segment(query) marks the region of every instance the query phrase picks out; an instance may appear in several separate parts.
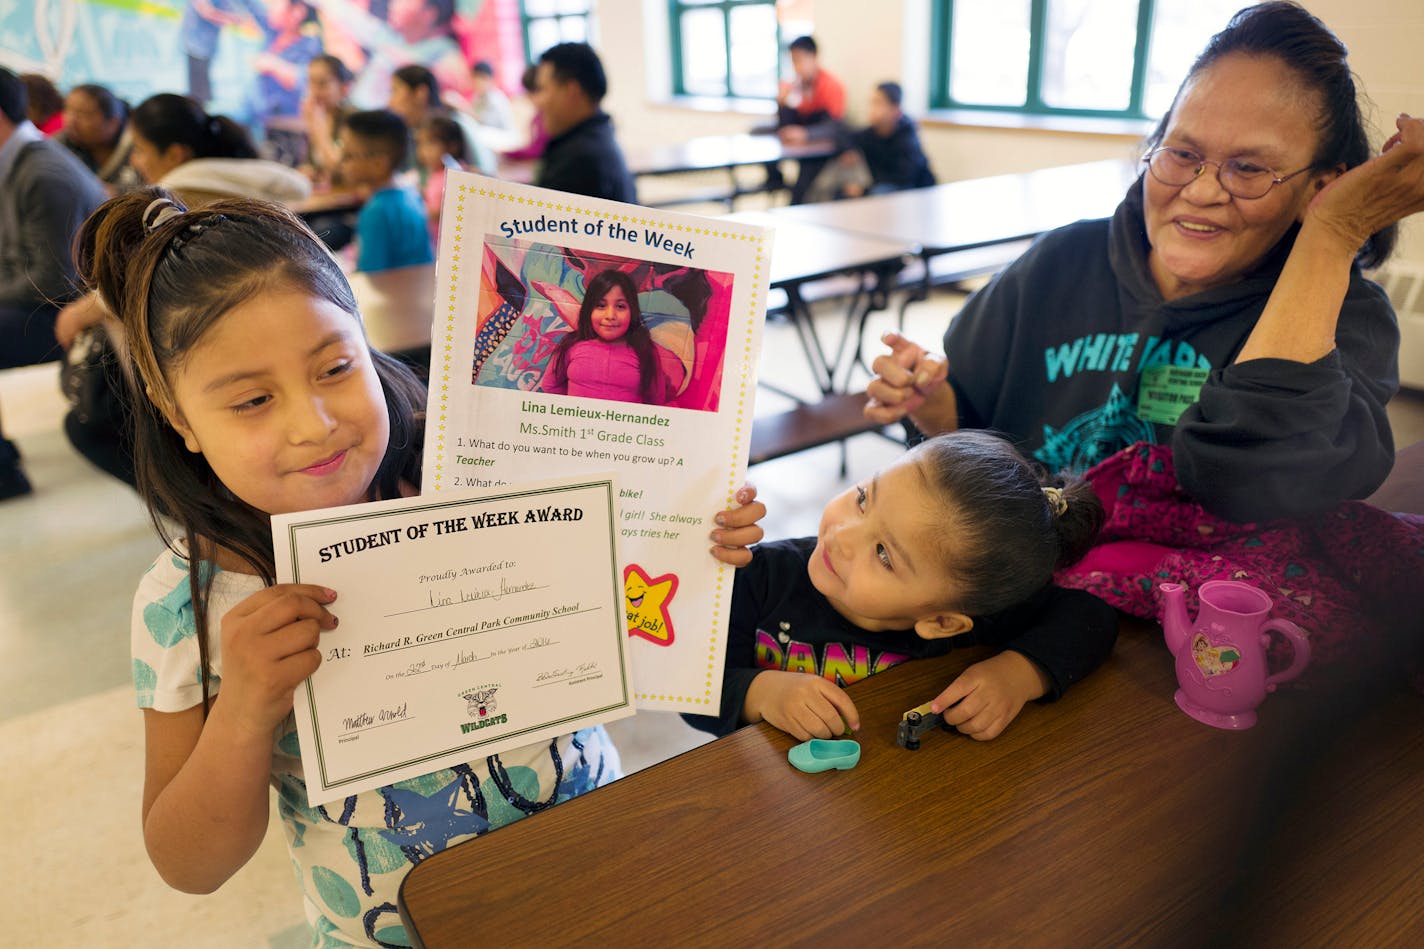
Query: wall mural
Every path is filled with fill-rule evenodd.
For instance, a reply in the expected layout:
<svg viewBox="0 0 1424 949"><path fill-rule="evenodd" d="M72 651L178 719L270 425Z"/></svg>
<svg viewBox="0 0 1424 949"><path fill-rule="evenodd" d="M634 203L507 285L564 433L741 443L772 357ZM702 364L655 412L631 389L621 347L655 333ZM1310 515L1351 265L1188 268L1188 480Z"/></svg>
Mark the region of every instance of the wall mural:
<svg viewBox="0 0 1424 949"><path fill-rule="evenodd" d="M351 100L363 108L384 106L393 70L416 61L430 67L445 88L464 95L470 93L470 65L482 59L492 63L499 85L509 92L517 91L524 60L519 0L20 0L0 5L0 64L18 73L35 72L48 76L63 90L85 81L103 84L134 105L157 92L180 92L202 100L210 112L226 114L258 131L270 118L297 115L310 58L322 53L336 54L358 74Z"/></svg>

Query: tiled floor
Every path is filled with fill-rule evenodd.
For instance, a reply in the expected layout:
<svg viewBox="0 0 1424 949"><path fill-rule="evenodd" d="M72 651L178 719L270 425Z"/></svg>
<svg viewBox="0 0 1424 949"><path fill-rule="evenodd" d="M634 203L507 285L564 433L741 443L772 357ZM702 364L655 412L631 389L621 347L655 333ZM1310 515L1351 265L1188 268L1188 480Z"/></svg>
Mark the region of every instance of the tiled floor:
<svg viewBox="0 0 1424 949"><path fill-rule="evenodd" d="M142 760L142 717L133 709L128 650L129 608L135 581L157 552L157 540L135 495L78 459L59 430L62 410L54 365L0 372L0 400L6 432L20 444L35 494L0 504L0 759L6 772L0 791L0 812L10 819L0 891L11 895L6 944L63 946L300 946L308 939L277 823L254 859L216 895L195 898L171 891L157 878L144 853L139 825ZM838 448L830 446L759 466L751 473L771 511L764 524L772 538L813 533L822 503L843 487ZM692 747L701 737L669 713L645 713L613 726L627 766L637 768ZM810 392L809 376L796 378L804 363L788 325L773 322L767 329L762 366L783 385ZM908 333L922 341L935 341L960 298L941 294L911 309ZM896 445L872 434L849 442L849 475L862 478L901 450ZM1400 445L1424 438L1424 396L1408 393L1390 407ZM778 409L774 396L764 396L758 412ZM867 338L889 322L882 316ZM827 314L828 331L840 322Z"/></svg>

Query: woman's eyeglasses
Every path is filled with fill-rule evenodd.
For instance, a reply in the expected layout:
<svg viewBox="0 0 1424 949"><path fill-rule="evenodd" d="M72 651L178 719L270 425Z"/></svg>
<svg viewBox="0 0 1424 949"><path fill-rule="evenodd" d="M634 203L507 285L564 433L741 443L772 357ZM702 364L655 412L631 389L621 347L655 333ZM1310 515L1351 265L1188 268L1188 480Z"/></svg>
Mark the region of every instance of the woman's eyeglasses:
<svg viewBox="0 0 1424 949"><path fill-rule="evenodd" d="M1209 164L1217 166L1217 179L1223 190L1235 197L1248 200L1262 198L1275 186L1309 170L1313 165L1279 177L1273 170L1243 159L1210 160L1191 150L1172 146L1160 146L1150 151L1143 159L1154 178L1163 184L1182 188L1197 179Z"/></svg>

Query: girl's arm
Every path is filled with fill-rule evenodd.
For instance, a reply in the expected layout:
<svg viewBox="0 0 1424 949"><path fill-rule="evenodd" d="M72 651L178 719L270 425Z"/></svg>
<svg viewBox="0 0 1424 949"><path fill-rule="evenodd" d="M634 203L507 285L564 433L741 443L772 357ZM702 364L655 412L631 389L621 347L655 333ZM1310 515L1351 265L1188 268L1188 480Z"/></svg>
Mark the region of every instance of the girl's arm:
<svg viewBox="0 0 1424 949"><path fill-rule="evenodd" d="M335 627L335 619L325 608L335 594L314 585L283 584L259 591L235 606L222 620L223 683L205 723L201 705L178 713L145 711L145 782L143 800L143 826L146 848L155 867L168 885L187 893L213 892L250 859L265 835L269 817L269 782L274 732L291 711L295 687L312 674L320 663L319 631Z"/></svg>

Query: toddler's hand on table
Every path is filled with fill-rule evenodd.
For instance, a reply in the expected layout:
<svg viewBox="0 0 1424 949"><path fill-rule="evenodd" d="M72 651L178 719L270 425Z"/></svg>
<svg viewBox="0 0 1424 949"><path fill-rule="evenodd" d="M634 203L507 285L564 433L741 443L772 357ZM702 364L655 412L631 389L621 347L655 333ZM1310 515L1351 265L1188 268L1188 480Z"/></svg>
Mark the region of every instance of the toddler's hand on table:
<svg viewBox="0 0 1424 949"><path fill-rule="evenodd" d="M756 500L757 492L755 486L745 482L735 495L737 506L718 513L715 518L716 526L709 536L715 545L709 550L715 559L735 567L746 566L752 560L752 552L747 548L763 539L764 533L758 522L767 514L766 504Z"/></svg>
<svg viewBox="0 0 1424 949"><path fill-rule="evenodd" d="M844 690L828 680L813 674L768 670L757 675L752 681L744 701L743 718L748 722L765 721L801 741L813 738L834 738L844 735L848 725L852 731L860 729L858 711Z"/></svg>
<svg viewBox="0 0 1424 949"><path fill-rule="evenodd" d="M985 741L997 737L1018 715L1026 702L1044 695L1050 686L1046 676L1033 661L1020 653L1007 650L997 655L969 666L938 696L931 702L931 711L943 713L944 721L975 740Z"/></svg>
<svg viewBox="0 0 1424 949"><path fill-rule="evenodd" d="M319 632L335 628L338 620L325 607L335 599L335 592L312 584L280 584L264 589L244 599L223 616L221 624L223 671L220 705L236 724L253 736L267 738L292 709L295 688L317 670L321 660Z"/></svg>

